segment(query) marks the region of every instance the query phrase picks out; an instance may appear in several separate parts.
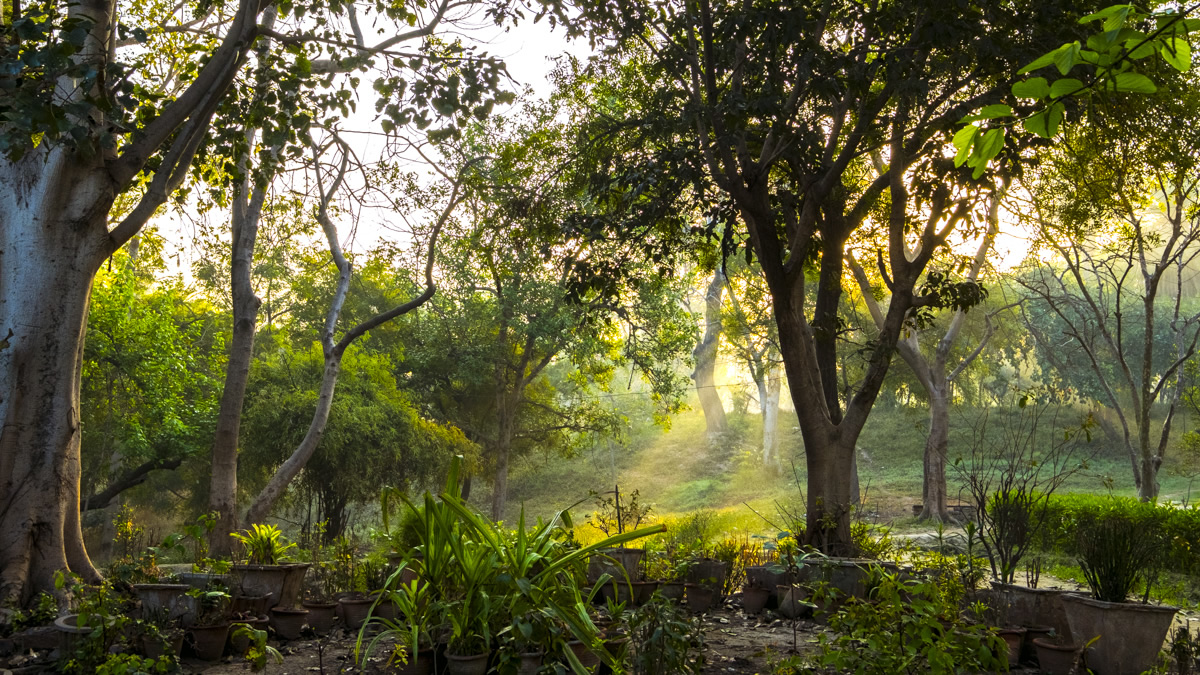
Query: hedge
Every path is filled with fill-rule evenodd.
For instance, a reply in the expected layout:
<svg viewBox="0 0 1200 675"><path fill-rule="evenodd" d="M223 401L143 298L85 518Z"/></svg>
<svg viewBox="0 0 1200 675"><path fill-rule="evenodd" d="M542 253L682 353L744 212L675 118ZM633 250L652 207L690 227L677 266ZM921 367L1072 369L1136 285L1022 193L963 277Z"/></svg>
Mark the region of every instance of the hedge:
<svg viewBox="0 0 1200 675"><path fill-rule="evenodd" d="M1075 556L1076 534L1081 523L1116 512L1141 524L1140 535L1150 544L1153 538L1161 538L1165 544L1165 559L1161 562L1164 570L1191 575L1200 575L1200 509L1195 506L1184 507L1142 502L1134 498L1087 494L1064 494L1052 496L1048 504L1044 526L1034 544L1035 548L1068 556Z"/></svg>

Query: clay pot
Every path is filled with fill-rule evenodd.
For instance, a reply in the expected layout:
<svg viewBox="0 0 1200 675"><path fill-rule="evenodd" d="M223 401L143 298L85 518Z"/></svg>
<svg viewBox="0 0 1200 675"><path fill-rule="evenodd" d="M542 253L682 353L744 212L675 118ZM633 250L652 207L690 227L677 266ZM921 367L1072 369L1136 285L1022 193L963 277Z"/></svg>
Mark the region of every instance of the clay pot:
<svg viewBox="0 0 1200 675"><path fill-rule="evenodd" d="M1047 675L1069 675L1075 667L1076 659L1080 657L1078 646L1071 644L1062 645L1056 644L1047 639L1036 638L1032 641L1036 650L1039 670Z"/></svg>
<svg viewBox="0 0 1200 675"><path fill-rule="evenodd" d="M649 602L653 594L659 585L656 581L638 581L632 583L632 599L634 604L639 606Z"/></svg>
<svg viewBox="0 0 1200 675"><path fill-rule="evenodd" d="M366 621L370 613L371 607L374 602L373 598L363 597L347 597L339 599L339 605L344 623L347 629L353 631L358 631Z"/></svg>
<svg viewBox="0 0 1200 675"><path fill-rule="evenodd" d="M1036 648L1032 642L1036 639L1044 639L1049 640L1051 634L1055 632L1053 628L1049 626L1025 626L1026 632L1023 638L1021 648L1021 661L1029 663L1035 663L1037 658Z"/></svg>
<svg viewBox="0 0 1200 675"><path fill-rule="evenodd" d="M408 663L393 670L398 675L428 675L433 673L435 661L435 651L431 648L418 651L414 658L411 654Z"/></svg>
<svg viewBox="0 0 1200 675"><path fill-rule="evenodd" d="M446 654L447 664L447 673L450 675L485 675L488 668L488 660L489 654L484 653L472 655L462 655Z"/></svg>
<svg viewBox="0 0 1200 675"><path fill-rule="evenodd" d="M235 615L241 614L242 615L248 614L254 616L266 616L271 605L272 595L255 596L242 595L232 598L230 605L230 612Z"/></svg>
<svg viewBox="0 0 1200 675"><path fill-rule="evenodd" d="M809 596L809 590L803 586L793 585L788 586L782 585L777 587L778 606L777 610L779 614L788 619L797 619L807 614L811 608L805 601Z"/></svg>
<svg viewBox="0 0 1200 675"><path fill-rule="evenodd" d="M1116 603L1100 601L1093 598L1067 594L1062 597L1075 643L1085 644L1098 637L1086 651L1087 662L1096 675L1137 675L1148 670L1154 665L1178 608L1169 606L1134 603Z"/></svg>
<svg viewBox="0 0 1200 675"><path fill-rule="evenodd" d="M336 602L327 602L303 601L302 606L309 611L308 620L308 624L317 633L323 635L329 633L332 629L336 616L338 605Z"/></svg>
<svg viewBox="0 0 1200 675"><path fill-rule="evenodd" d="M587 574L588 581L595 584L603 574L607 573L615 579L625 580L626 575L630 581L638 581L642 579L641 561L645 554L644 549L626 548L616 548L614 549L604 549L598 552L589 559Z"/></svg>
<svg viewBox="0 0 1200 675"><path fill-rule="evenodd" d="M747 586L743 589L742 596L742 606L745 613L751 615L761 613L764 609L771 595L769 590L765 588Z"/></svg>
<svg viewBox="0 0 1200 675"><path fill-rule="evenodd" d="M705 584L711 587L718 595L722 592L727 572L728 566L726 562L710 559L694 560L688 571L688 582L696 584Z"/></svg>
<svg viewBox="0 0 1200 675"><path fill-rule="evenodd" d="M689 610L694 613L704 613L712 609L716 601L717 595L711 585L705 584L698 584L688 583L686 586L686 601Z"/></svg>
<svg viewBox="0 0 1200 675"><path fill-rule="evenodd" d="M567 643L567 647L572 651L583 666L589 668L596 665L600 662L600 657L589 648L589 646L581 641L574 640Z"/></svg>
<svg viewBox="0 0 1200 675"><path fill-rule="evenodd" d="M518 668L518 675L536 675L543 662L543 652L529 652L520 654L520 660Z"/></svg>
<svg viewBox="0 0 1200 675"><path fill-rule="evenodd" d="M275 607L270 610L270 624L281 639L290 640L298 639L307 620L309 609L300 609Z"/></svg>
<svg viewBox="0 0 1200 675"><path fill-rule="evenodd" d="M1004 641L1006 648L1008 665L1011 667L1015 666L1019 663L1021 654L1021 648L1026 632L1026 628L1010 628L997 631L997 635Z"/></svg>
<svg viewBox="0 0 1200 675"><path fill-rule="evenodd" d="M685 590L685 585L683 582L671 581L660 581L658 587L658 591L664 598L678 602L684 598Z"/></svg>
<svg viewBox="0 0 1200 675"><path fill-rule="evenodd" d="M250 644L249 638L245 636L238 636L237 629L231 626L229 641L231 647L232 653L239 655L245 654ZM234 622L248 625L252 629L265 631L269 625L270 621L267 616L263 615L253 619Z"/></svg>
<svg viewBox="0 0 1200 675"><path fill-rule="evenodd" d="M178 630L173 633L163 637L162 639L148 635L142 635L142 651L143 655L149 658L156 659L168 653L174 654L177 658L181 655L184 638L184 632Z"/></svg>
<svg viewBox="0 0 1200 675"><path fill-rule="evenodd" d="M211 626L193 626L189 631L191 638L190 643L197 658L206 661L215 661L220 659L224 652L230 629L230 624Z"/></svg>

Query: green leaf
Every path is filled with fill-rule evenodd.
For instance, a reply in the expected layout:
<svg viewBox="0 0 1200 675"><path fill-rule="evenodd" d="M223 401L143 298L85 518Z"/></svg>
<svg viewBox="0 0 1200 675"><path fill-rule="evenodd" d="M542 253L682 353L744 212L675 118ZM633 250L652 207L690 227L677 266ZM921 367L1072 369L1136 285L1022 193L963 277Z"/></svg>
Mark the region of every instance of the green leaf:
<svg viewBox="0 0 1200 675"><path fill-rule="evenodd" d="M1045 77L1036 77L1027 80L1015 83L1012 87L1012 93L1019 98L1040 99L1046 96L1050 93L1050 88Z"/></svg>
<svg viewBox="0 0 1200 675"><path fill-rule="evenodd" d="M993 104L983 107L979 114L982 119L992 119L1002 117L1012 116L1013 112L1012 107L1004 104Z"/></svg>
<svg viewBox="0 0 1200 675"><path fill-rule="evenodd" d="M1166 40L1160 52L1163 58L1167 63L1181 72L1187 72L1191 67L1191 50L1189 42L1185 39L1177 38L1171 38Z"/></svg>
<svg viewBox="0 0 1200 675"><path fill-rule="evenodd" d="M1066 75L1074 66L1080 62L1080 54L1081 46L1079 42L1075 42L1064 45L1055 51L1054 64L1062 75Z"/></svg>
<svg viewBox="0 0 1200 675"><path fill-rule="evenodd" d="M1118 73L1113 81L1116 91L1147 94L1153 93L1157 91L1156 85L1147 77L1139 73L1130 72Z"/></svg>
<svg viewBox="0 0 1200 675"><path fill-rule="evenodd" d="M981 164L985 164L997 155L1004 145L1005 131L1003 128L995 128L988 131L977 143L976 154Z"/></svg>
<svg viewBox="0 0 1200 675"><path fill-rule="evenodd" d="M1061 98L1081 90L1084 86L1082 82L1076 79L1070 78L1064 78L1055 81L1050 88L1050 96L1054 98Z"/></svg>
<svg viewBox="0 0 1200 675"><path fill-rule="evenodd" d="M955 158L955 166L961 166L967 159L970 154L973 143L980 130L978 126L968 125L957 132L953 138L952 142L954 146L958 151Z"/></svg>
<svg viewBox="0 0 1200 675"><path fill-rule="evenodd" d="M1022 68L1018 72L1019 76L1025 74L1053 64L1058 50L1055 50L1040 57Z"/></svg>
<svg viewBox="0 0 1200 675"><path fill-rule="evenodd" d="M1026 130L1044 138L1050 138L1057 134L1058 128L1065 112L1065 104L1057 102L1049 108L1039 112L1025 120L1023 125Z"/></svg>
<svg viewBox="0 0 1200 675"><path fill-rule="evenodd" d="M1099 20L1104 20L1103 30L1110 31L1123 25L1130 12L1132 9L1132 5L1113 5L1105 8L1099 11L1085 16L1078 20L1081 25Z"/></svg>

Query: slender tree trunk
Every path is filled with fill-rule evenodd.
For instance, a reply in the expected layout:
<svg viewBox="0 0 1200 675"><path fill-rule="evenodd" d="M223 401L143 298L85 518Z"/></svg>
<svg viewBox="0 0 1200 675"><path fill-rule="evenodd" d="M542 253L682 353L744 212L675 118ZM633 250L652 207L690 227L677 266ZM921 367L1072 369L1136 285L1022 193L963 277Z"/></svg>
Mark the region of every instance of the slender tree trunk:
<svg viewBox="0 0 1200 675"><path fill-rule="evenodd" d="M948 387L944 377L930 389L930 420L929 433L924 453L923 470L923 487L921 520L946 521L948 516L947 503L946 460L948 450L949 412L949 396Z"/></svg>
<svg viewBox="0 0 1200 675"><path fill-rule="evenodd" d="M271 509L282 495L290 483L299 473L318 447L326 427L340 370L342 352L338 352L326 356L322 379L315 411L305 436L297 448L276 471L248 509L246 516L246 524L260 523L264 522Z"/></svg>
<svg viewBox="0 0 1200 675"><path fill-rule="evenodd" d="M212 450L209 508L220 516L209 537L209 548L214 556L229 556L233 548L233 540L230 534L238 529L237 488L237 458L242 412L253 354L257 317L261 302L254 291L252 281L253 260L264 193L259 189L253 199L235 196L231 269L233 328L224 384ZM249 189L248 180L243 189Z"/></svg>
<svg viewBox="0 0 1200 675"><path fill-rule="evenodd" d="M763 440L762 444L763 464L779 470L782 464L778 448L778 432L779 406L782 388L780 368L772 367L767 370L767 380L764 386L759 386L762 412L762 428Z"/></svg>
<svg viewBox="0 0 1200 675"><path fill-rule="evenodd" d="M26 603L37 591L55 592L54 574L66 568L93 582L100 579L84 548L80 519L80 433L79 396L84 332L92 279L110 249L105 217L113 196L106 178L97 178L96 166L62 149L35 151L16 164L0 164L0 599Z"/></svg>
<svg viewBox="0 0 1200 675"><path fill-rule="evenodd" d="M492 520L502 520L507 506L508 476L512 442L515 432L515 423L516 413L514 401L519 401L523 393L518 392L514 395L501 394L497 414L498 419L496 443L494 448L495 464L491 510Z"/></svg>
<svg viewBox="0 0 1200 675"><path fill-rule="evenodd" d="M694 350L695 368L692 375L706 422L706 431L711 442L720 434L727 431L727 422L721 399L715 384L715 371L720 335L722 330L721 311L722 297L725 281L723 273L719 267L714 273L713 278L708 287L705 298L705 330L701 340Z"/></svg>

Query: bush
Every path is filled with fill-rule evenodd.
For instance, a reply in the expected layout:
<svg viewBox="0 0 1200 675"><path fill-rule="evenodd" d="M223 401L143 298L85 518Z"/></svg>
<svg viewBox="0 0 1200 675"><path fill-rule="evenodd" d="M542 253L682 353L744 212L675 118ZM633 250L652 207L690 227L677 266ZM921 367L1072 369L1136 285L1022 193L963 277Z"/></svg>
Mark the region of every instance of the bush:
<svg viewBox="0 0 1200 675"><path fill-rule="evenodd" d="M955 593L948 593L934 582L926 580L901 581L898 576L876 567L872 569L869 600L849 599L828 621L833 632L818 635L818 654L811 658L809 669L794 667L777 670L782 673L814 672L811 668L858 674L917 672L950 674L954 673L1005 670L1007 663L1005 644L985 626L968 624L960 617Z"/></svg>
<svg viewBox="0 0 1200 675"><path fill-rule="evenodd" d="M1050 498L1044 534L1037 543L1043 551L1076 558L1079 553L1077 535L1081 523L1091 521L1103 513L1117 515L1140 524L1148 532L1156 532L1162 547L1160 563L1162 567L1185 575L1200 576L1200 509L1193 507L1179 507L1141 502L1133 498L1086 494L1063 494Z"/></svg>

